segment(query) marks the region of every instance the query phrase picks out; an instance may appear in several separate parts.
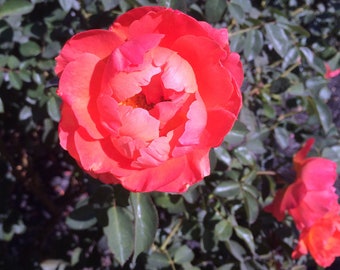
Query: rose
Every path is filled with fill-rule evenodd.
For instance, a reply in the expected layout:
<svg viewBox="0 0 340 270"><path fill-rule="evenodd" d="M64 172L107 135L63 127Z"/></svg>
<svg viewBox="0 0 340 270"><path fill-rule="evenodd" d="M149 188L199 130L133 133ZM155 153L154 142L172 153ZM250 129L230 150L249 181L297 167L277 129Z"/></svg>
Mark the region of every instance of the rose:
<svg viewBox="0 0 340 270"><path fill-rule="evenodd" d="M311 138L306 143L296 154L293 159L294 166L297 176L295 182L291 184L287 187L278 191L274 199L273 203L266 207L265 209L273 214L279 221L283 220L286 210L292 216L296 225L299 230L312 226L314 222L323 217L327 212L339 212L338 197L333 186L337 178L336 167L336 163L327 159L319 157L314 157L306 158L307 155L315 140Z"/></svg>
<svg viewBox="0 0 340 270"><path fill-rule="evenodd" d="M317 264L323 267L327 267L332 264L336 257L340 256L340 216L336 213L325 214L327 215L317 221L309 228L304 229L301 233L298 244L293 252L292 257L296 259L309 252L315 260Z"/></svg>
<svg viewBox="0 0 340 270"><path fill-rule="evenodd" d="M241 107L241 97L240 88L243 78L242 66L238 54L230 52L227 29L215 29L205 22L200 22L178 11L160 7L142 7L130 11L120 16L108 30L91 30L76 35L67 42L56 59L57 63L55 70L60 79L57 93L62 98L61 120L59 126L60 143L86 172L106 183L119 183L131 191L146 192L150 191L183 192L191 185L199 181L210 173L209 150L219 145L234 123Z"/></svg>

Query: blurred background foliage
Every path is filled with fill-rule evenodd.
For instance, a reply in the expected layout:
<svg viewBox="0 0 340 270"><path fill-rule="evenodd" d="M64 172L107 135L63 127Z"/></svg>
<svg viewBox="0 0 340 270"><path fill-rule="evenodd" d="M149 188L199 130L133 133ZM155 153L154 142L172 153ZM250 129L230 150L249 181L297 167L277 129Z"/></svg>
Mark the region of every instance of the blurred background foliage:
<svg viewBox="0 0 340 270"><path fill-rule="evenodd" d="M307 137L316 137L316 143L313 154L329 158L340 164L339 115L339 78L325 79L325 62L334 70L340 66L339 39L340 3L336 1L266 0L259 1L241 0L158 0L0 0L0 269L186 269L222 269L319 269L309 256L293 261L290 256L296 242L297 232L289 218L280 224L270 215L262 211L263 206L269 203L277 188L294 180L292 169L292 157ZM244 105L238 121L221 146L211 151L212 174L183 195L161 193L131 194L119 186L103 185L83 173L58 143L57 132L60 101L56 94L57 81L53 70L56 56L65 42L75 33L94 28L107 28L117 16L133 7L159 4L179 9L200 20L205 20L217 27L228 27L231 49L240 53L244 66L245 80L242 88Z"/></svg>

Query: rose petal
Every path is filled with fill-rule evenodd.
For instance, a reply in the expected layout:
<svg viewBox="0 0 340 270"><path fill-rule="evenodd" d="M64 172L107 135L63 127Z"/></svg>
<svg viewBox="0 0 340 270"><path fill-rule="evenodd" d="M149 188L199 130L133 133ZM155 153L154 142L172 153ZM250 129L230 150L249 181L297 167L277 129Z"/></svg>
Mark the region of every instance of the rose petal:
<svg viewBox="0 0 340 270"><path fill-rule="evenodd" d="M139 108L132 109L131 107L127 106L121 106L118 108L122 123L124 123L119 130L120 136L128 136L136 139L137 138L142 140L146 142L154 139L159 136L159 121L150 115L147 110Z"/></svg>
<svg viewBox="0 0 340 270"><path fill-rule="evenodd" d="M83 127L89 133L92 138L100 139L106 136L108 133L106 129L100 125L99 114L95 100L96 96L99 92L100 86L101 76L103 69L103 64L98 57L92 54L85 53L78 57L77 61L73 61L66 66L59 82L58 95L60 95L64 103L68 104L70 106L79 125Z"/></svg>
<svg viewBox="0 0 340 270"><path fill-rule="evenodd" d="M308 190L324 190L328 189L333 186L337 178L336 163L330 160L324 158L316 157L314 158L309 158L305 160L303 167L301 167L301 178L305 185Z"/></svg>
<svg viewBox="0 0 340 270"><path fill-rule="evenodd" d="M131 163L132 167L139 168L146 168L155 167L160 165L164 162L169 159L169 155L170 149L169 141L171 140L172 134L173 133L169 133L167 137L161 137L157 138L150 143L147 147L141 149L140 152L140 157L137 158L135 162Z"/></svg>
<svg viewBox="0 0 340 270"><path fill-rule="evenodd" d="M65 44L56 60L56 64L55 71L58 76L62 73L64 69L67 64L73 61L83 54L87 53L95 55L101 59L106 58L116 47L120 46L124 42L117 35L110 31L104 30L90 30L75 35Z"/></svg>
<svg viewBox="0 0 340 270"><path fill-rule="evenodd" d="M109 139L101 140L94 140L86 135L86 133L82 132L80 130L74 133L74 140L75 146L79 155L79 162L82 168L87 171L97 174L105 173L109 172L113 173L117 175L123 174L125 170L121 169L122 166L128 167L128 160L126 159L117 152Z"/></svg>
<svg viewBox="0 0 340 270"><path fill-rule="evenodd" d="M209 158L209 149L206 150L198 151L191 155L170 159L159 166L135 172L135 173L127 177L122 177L122 185L129 190L137 192L143 191L144 192L148 192L156 190L162 192L185 192L189 186L201 180L202 178L210 173ZM153 182L149 180L153 178Z"/></svg>
<svg viewBox="0 0 340 270"><path fill-rule="evenodd" d="M301 166L306 157L309 152L315 141L315 139L313 138L309 138L305 143L301 149L294 155L293 160L296 171L297 170L299 169L299 166Z"/></svg>

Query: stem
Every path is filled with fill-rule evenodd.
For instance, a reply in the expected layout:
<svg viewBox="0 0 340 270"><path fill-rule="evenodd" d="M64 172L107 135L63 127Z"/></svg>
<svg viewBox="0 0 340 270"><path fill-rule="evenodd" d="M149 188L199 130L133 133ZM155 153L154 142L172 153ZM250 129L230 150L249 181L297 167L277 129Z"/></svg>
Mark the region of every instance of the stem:
<svg viewBox="0 0 340 270"><path fill-rule="evenodd" d="M183 221L181 218L176 225L175 225L170 233L162 245L160 249L160 250L164 252L165 251L167 246L171 240L171 239L179 229Z"/></svg>
<svg viewBox="0 0 340 270"><path fill-rule="evenodd" d="M269 175L273 176L277 174L275 171L259 171L258 170L257 175Z"/></svg>
<svg viewBox="0 0 340 270"><path fill-rule="evenodd" d="M255 29L257 29L263 26L261 25L258 25L254 26L247 28L237 31L230 33L229 32L229 37L231 37L239 35Z"/></svg>
<svg viewBox="0 0 340 270"><path fill-rule="evenodd" d="M280 77L284 78L285 77L293 70L300 65L300 62L299 61L297 62L291 66L283 73L282 73Z"/></svg>

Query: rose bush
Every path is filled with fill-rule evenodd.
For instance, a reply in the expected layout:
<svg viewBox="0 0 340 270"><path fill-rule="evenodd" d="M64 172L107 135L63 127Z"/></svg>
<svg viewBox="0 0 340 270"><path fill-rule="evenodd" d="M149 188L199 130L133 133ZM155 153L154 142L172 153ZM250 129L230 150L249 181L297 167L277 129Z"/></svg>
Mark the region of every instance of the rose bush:
<svg viewBox="0 0 340 270"><path fill-rule="evenodd" d="M334 184L337 178L336 163L327 159L319 157L306 157L310 150L314 142L314 138L310 138L305 144L295 155L293 159L294 167L297 176L295 182L284 188L278 191L272 204L264 209L270 212L280 221L282 221L287 211L292 216L297 227L300 230L308 228L327 213L332 212L336 213L339 211L338 196L335 191Z"/></svg>
<svg viewBox="0 0 340 270"><path fill-rule="evenodd" d="M128 190L140 192L156 191L173 192L184 192L191 185L199 181L210 173L209 150L219 145L228 131L232 128L241 107L241 96L240 89L243 79L243 73L239 55L230 51L227 29L215 29L205 22L200 22L178 11L161 7L142 7L130 11L120 16L108 30L92 30L77 34L67 42L56 59L55 71L60 79L57 93L62 98L61 120L59 126L59 136L61 144L86 172L106 183L120 183Z"/></svg>

